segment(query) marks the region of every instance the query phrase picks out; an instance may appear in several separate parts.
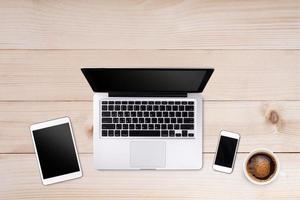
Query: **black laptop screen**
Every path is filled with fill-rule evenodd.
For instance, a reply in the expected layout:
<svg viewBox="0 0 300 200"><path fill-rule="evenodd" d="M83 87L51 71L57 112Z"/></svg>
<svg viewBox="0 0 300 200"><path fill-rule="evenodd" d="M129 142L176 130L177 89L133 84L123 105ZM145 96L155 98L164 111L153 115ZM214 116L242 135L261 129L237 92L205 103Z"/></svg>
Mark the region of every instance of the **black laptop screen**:
<svg viewBox="0 0 300 200"><path fill-rule="evenodd" d="M202 92L212 73L214 69L148 69L122 68L83 68L82 71L88 81L94 92Z"/></svg>

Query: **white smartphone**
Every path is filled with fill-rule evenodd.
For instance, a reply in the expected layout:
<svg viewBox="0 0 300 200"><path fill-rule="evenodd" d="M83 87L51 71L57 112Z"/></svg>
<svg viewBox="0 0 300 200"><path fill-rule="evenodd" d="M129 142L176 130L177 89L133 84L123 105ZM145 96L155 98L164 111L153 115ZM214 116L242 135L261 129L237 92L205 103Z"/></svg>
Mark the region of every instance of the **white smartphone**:
<svg viewBox="0 0 300 200"><path fill-rule="evenodd" d="M239 134L222 130L224 131L221 131L217 149L215 156L213 167L213 169L222 172L228 173L232 173L236 155L240 138Z"/></svg>
<svg viewBox="0 0 300 200"><path fill-rule="evenodd" d="M31 134L38 163L41 177L43 185L46 185L59 182L81 177L82 173L80 163L78 157L76 146L74 140L70 119L67 117L62 118L44 122L35 124L30 126Z"/></svg>

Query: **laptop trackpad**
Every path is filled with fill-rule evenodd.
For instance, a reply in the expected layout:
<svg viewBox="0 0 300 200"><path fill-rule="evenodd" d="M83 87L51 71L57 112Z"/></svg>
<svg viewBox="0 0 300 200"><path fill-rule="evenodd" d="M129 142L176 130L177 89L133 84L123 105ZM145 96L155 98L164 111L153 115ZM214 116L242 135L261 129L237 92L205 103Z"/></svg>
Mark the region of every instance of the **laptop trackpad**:
<svg viewBox="0 0 300 200"><path fill-rule="evenodd" d="M130 166L134 168L147 169L164 168L166 164L166 143L162 141L134 141L130 143Z"/></svg>

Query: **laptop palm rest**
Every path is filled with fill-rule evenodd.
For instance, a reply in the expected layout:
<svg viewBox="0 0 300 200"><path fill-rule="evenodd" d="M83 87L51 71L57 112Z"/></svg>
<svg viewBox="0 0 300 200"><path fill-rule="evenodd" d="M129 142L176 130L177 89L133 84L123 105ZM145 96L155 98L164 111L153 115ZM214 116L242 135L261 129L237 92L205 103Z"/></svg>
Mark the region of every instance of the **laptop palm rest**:
<svg viewBox="0 0 300 200"><path fill-rule="evenodd" d="M130 144L130 167L135 168L144 169L148 169L165 168L166 164L166 142L162 141L132 141Z"/></svg>

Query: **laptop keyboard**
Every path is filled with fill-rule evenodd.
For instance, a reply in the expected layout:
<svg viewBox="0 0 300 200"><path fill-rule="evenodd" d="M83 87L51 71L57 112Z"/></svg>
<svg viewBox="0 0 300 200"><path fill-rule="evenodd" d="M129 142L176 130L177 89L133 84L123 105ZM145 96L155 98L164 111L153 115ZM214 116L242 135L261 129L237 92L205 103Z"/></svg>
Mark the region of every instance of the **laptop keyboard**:
<svg viewBox="0 0 300 200"><path fill-rule="evenodd" d="M100 101L100 105L102 110L100 119L102 123L101 134L102 137L165 137L188 138L194 138L194 109L194 101L187 100L185 101Z"/></svg>

